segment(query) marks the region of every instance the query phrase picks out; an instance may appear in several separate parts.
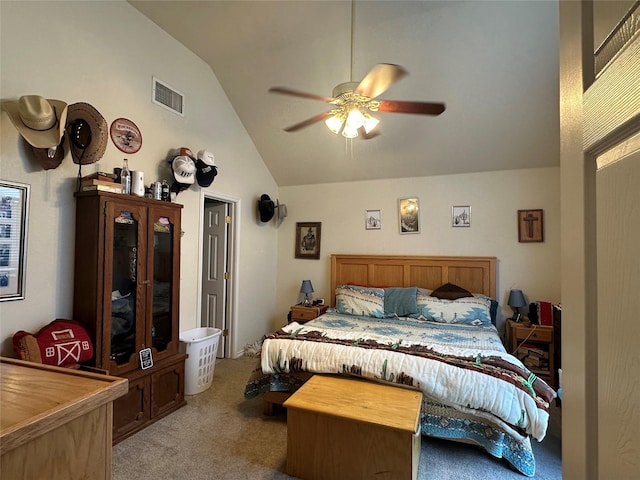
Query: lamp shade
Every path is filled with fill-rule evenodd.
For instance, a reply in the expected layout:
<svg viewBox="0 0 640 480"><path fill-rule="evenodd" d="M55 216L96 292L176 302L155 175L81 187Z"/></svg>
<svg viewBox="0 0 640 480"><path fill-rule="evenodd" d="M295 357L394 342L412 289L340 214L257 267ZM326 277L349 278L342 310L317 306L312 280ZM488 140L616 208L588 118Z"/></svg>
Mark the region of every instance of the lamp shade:
<svg viewBox="0 0 640 480"><path fill-rule="evenodd" d="M522 290L511 290L509 296L508 301L508 305L513 308L518 308L522 307L526 305L526 302Z"/></svg>
<svg viewBox="0 0 640 480"><path fill-rule="evenodd" d="M306 294L313 293L314 291L310 280L303 280L302 283L301 287L300 292Z"/></svg>

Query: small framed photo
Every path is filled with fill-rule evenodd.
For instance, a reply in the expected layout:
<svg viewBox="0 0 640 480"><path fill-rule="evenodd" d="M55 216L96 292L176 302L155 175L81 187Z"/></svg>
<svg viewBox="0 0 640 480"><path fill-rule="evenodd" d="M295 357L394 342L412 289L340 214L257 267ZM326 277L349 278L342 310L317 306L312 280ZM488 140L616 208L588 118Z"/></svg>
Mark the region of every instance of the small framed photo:
<svg viewBox="0 0 640 480"><path fill-rule="evenodd" d="M153 367L154 362L153 361L152 351L151 348L147 348L140 350L139 354L140 360L140 364L142 370L147 369Z"/></svg>
<svg viewBox="0 0 640 480"><path fill-rule="evenodd" d="M365 215L365 226L366 230L370 230L381 229L381 210L366 210Z"/></svg>
<svg viewBox="0 0 640 480"><path fill-rule="evenodd" d="M321 222L296 222L296 235L295 258L308 259L320 259Z"/></svg>
<svg viewBox="0 0 640 480"><path fill-rule="evenodd" d="M408 198L399 199L399 218L400 234L415 234L420 233L419 210L419 199L416 197L412 197Z"/></svg>
<svg viewBox="0 0 640 480"><path fill-rule="evenodd" d="M535 209L531 210L518 210L518 241L522 243L544 242L544 234L543 213L543 209Z"/></svg>
<svg viewBox="0 0 640 480"><path fill-rule="evenodd" d="M26 253L29 216L30 185L0 180L0 301L21 300L25 298L25 283L27 251Z"/></svg>
<svg viewBox="0 0 640 480"><path fill-rule="evenodd" d="M452 206L452 227L469 227L471 219L471 211L470 206Z"/></svg>

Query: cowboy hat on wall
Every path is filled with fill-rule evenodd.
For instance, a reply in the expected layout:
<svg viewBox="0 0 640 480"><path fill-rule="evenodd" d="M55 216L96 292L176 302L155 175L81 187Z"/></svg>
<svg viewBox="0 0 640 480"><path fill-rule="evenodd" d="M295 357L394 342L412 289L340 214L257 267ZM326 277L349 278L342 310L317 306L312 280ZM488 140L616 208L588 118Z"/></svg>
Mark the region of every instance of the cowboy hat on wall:
<svg viewBox="0 0 640 480"><path fill-rule="evenodd" d="M16 101L9 101L3 102L3 107L15 127L26 142L31 146L34 157L41 162L44 169L56 168L61 162L64 156L64 151L62 146L68 110L68 104L60 100L48 99L38 95L26 95L21 97Z"/></svg>
<svg viewBox="0 0 640 480"><path fill-rule="evenodd" d="M107 123L103 116L92 105L82 102L70 104L68 108L67 125L67 133L69 137L69 146L74 164L83 165L94 163L100 160L104 154L106 149L108 137L108 128Z"/></svg>

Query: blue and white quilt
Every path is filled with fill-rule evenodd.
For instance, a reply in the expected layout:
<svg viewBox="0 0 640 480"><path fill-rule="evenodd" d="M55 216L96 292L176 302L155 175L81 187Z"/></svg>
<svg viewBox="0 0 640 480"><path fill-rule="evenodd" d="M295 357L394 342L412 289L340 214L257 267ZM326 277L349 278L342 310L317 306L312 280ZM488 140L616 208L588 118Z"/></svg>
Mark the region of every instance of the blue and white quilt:
<svg viewBox="0 0 640 480"><path fill-rule="evenodd" d="M543 381L537 378L515 357L507 353L493 325L473 325L440 323L407 318L382 319L341 314L331 311L305 324L291 323L265 339L262 346L261 365L263 375L302 372L348 374L379 381L400 384L420 390L432 401L467 413L471 412L491 419L497 424L506 426L540 441L544 438L548 422L548 408L556 393Z"/></svg>

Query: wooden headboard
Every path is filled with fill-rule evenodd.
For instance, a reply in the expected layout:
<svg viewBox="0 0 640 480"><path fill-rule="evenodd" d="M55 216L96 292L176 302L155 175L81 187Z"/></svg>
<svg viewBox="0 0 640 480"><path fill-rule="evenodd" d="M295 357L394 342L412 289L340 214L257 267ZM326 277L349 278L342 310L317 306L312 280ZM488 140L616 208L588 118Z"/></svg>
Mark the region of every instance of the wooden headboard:
<svg viewBox="0 0 640 480"><path fill-rule="evenodd" d="M377 287L410 287L414 286L430 289L435 289L445 283L454 283L474 293L481 293L496 299L496 257L415 256L393 255L359 255L333 254L331 258L331 305L335 306L335 290L337 285L350 284Z"/></svg>

